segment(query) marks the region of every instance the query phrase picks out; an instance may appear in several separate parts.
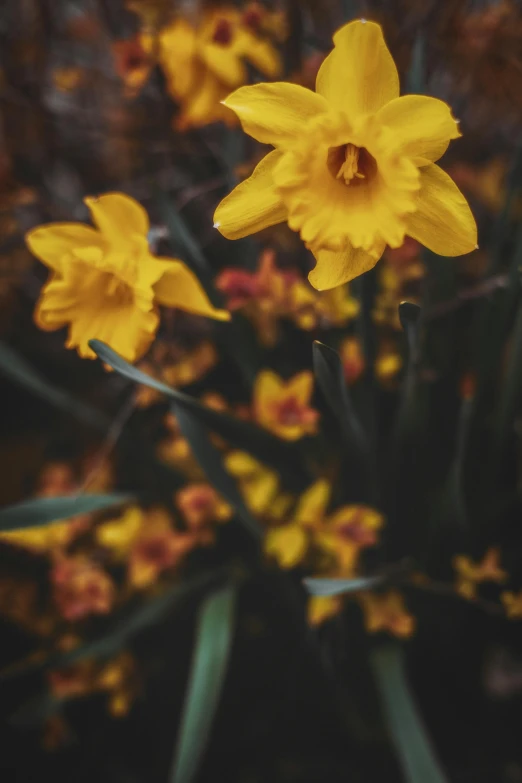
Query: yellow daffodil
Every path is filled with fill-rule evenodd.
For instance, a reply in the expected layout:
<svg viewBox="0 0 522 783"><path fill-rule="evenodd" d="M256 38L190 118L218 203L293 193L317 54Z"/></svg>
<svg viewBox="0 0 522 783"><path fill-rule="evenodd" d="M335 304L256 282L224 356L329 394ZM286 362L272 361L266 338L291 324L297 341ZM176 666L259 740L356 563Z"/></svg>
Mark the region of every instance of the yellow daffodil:
<svg viewBox="0 0 522 783"><path fill-rule="evenodd" d="M235 115L222 102L231 91L248 81L248 63L269 78L276 78L281 70L281 61L278 53L266 34L270 13L260 6L258 14L242 11L230 5L205 11L195 25L186 18L179 17L161 31L158 40L158 54L159 62L166 76L169 91L180 105L180 112L175 125L180 129L203 126L216 121L223 121L230 125L237 123ZM146 48L153 47L149 36L143 41Z"/></svg>
<svg viewBox="0 0 522 783"><path fill-rule="evenodd" d="M496 547L491 547L485 554L481 562L476 563L467 556L463 555L459 555L454 558L453 564L457 574L456 590L462 596L471 600L476 597L478 585L484 582L504 583L508 577L508 573L500 567L500 550Z"/></svg>
<svg viewBox="0 0 522 783"><path fill-rule="evenodd" d="M260 372L255 381L253 397L253 405L254 417L259 424L283 439L292 441L316 432L319 413L310 406L310 401L313 391L313 374L308 371L302 371L286 382L269 369Z"/></svg>
<svg viewBox="0 0 522 783"><path fill-rule="evenodd" d="M69 333L66 346L77 350L83 358L96 358L88 343L93 338L104 341L129 361L134 361L146 352L153 339L159 324L158 304L222 320L228 320L229 314L212 306L195 275L179 260L157 257L151 254L147 239L149 224L147 213L139 203L122 193L113 193L85 199L97 228L78 223L55 223L34 228L26 236L26 241L32 253L51 269L51 277L43 289L35 311L35 321L41 329L52 331L68 325Z"/></svg>
<svg viewBox="0 0 522 783"><path fill-rule="evenodd" d="M334 36L334 49L319 68L315 92L290 83L259 84L239 88L223 102L237 114L245 131L259 141L276 147L261 160L250 178L240 184L218 207L213 221L223 235L233 240L286 220L312 251L317 262L308 279L319 290L337 286L374 267L387 245L396 249L408 234L440 255L460 255L472 251L476 245L476 225L467 202L450 177L435 164L452 140L460 136L458 125L445 102L419 94L399 97L399 76L378 24L359 19L342 27Z"/></svg>
<svg viewBox="0 0 522 783"><path fill-rule="evenodd" d="M365 592L358 595L363 610L366 630L370 633L384 631L401 638L407 638L413 634L415 627L415 618L407 611L401 594L394 589L384 594Z"/></svg>

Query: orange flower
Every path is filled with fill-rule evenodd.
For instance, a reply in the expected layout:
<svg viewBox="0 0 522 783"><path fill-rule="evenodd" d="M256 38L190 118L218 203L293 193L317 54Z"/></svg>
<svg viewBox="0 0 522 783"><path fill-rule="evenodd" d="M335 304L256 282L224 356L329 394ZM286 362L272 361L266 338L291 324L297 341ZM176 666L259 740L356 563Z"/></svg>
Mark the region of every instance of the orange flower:
<svg viewBox="0 0 522 783"><path fill-rule="evenodd" d="M283 439L292 441L297 440L305 435L314 434L317 430L319 413L310 406L310 401L313 391L313 374L308 371L302 371L286 382L269 369L259 372L255 382L253 397L253 411L256 421L262 426Z"/></svg>
<svg viewBox="0 0 522 783"><path fill-rule="evenodd" d="M370 633L384 631L401 638L408 638L414 633L415 625L415 619L405 608L402 595L394 589L384 594L368 592L360 593L358 597L363 610L366 630Z"/></svg>
<svg viewBox="0 0 522 783"><path fill-rule="evenodd" d="M138 588L145 588L154 583L162 572L178 564L186 553L193 547L195 542L193 536L172 530L171 517L163 509L154 509L147 512L146 521L133 543L128 563L128 579L131 585Z"/></svg>
<svg viewBox="0 0 522 783"><path fill-rule="evenodd" d="M125 86L126 94L131 97L137 94L148 78L152 68L152 63L141 42L140 36L135 36L131 38L115 41L112 46L116 72L123 82Z"/></svg>
<svg viewBox="0 0 522 783"><path fill-rule="evenodd" d="M175 501L189 527L193 532L197 533L203 543L213 538L211 527L213 523L227 521L232 515L232 509L220 496L210 484L203 483L189 484L176 494Z"/></svg>
<svg viewBox="0 0 522 783"><path fill-rule="evenodd" d="M60 613L66 620L79 620L91 614L107 614L111 609L114 601L115 593L114 585L108 574L96 564L90 561L86 557L80 555L71 557L61 556L57 558L52 569L50 578L53 590L53 597Z"/></svg>
<svg viewBox="0 0 522 783"><path fill-rule="evenodd" d="M365 360L360 341L357 337L348 337L341 344L339 352L343 367L346 382L350 385L356 382L361 376L365 368Z"/></svg>
<svg viewBox="0 0 522 783"><path fill-rule="evenodd" d="M456 556L453 560L454 567L457 573L456 589L460 595L471 600L476 597L478 585L484 582L492 582L501 583L505 582L508 576L507 572L500 568L500 550L496 547L492 547L487 550L481 562L476 563L467 556L463 555Z"/></svg>
<svg viewBox="0 0 522 783"><path fill-rule="evenodd" d="M348 505L340 508L328 516L323 523L317 526L315 534L315 541L320 547L334 556L338 564L338 574L343 576L350 577L354 575L360 550L374 546L378 540L378 532L384 524L384 518L379 512L372 508L361 505Z"/></svg>

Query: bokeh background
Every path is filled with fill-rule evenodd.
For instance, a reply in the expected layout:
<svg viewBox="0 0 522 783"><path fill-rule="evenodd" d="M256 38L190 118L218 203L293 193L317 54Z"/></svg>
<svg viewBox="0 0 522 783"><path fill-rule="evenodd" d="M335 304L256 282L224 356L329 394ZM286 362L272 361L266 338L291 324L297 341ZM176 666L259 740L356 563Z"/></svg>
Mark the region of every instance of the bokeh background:
<svg viewBox="0 0 522 783"><path fill-rule="evenodd" d="M4 510L29 499L129 492L130 503L58 523L0 535L0 767L3 779L117 783L203 782L284 783L407 781L414 783L516 783L522 780L522 544L520 479L522 383L521 233L522 10L517 0L384 0L372 2L325 0L225 4L192 0L5 0L0 6L0 505ZM403 91L431 94L448 102L463 132L441 161L470 201L479 229L479 250L457 259L438 259L411 240L385 256L375 270L334 295L317 293L305 283L312 257L285 224L233 243L212 228L214 207L267 151L241 131L219 101L239 84L283 78L311 88L338 26L361 15L380 23L399 70ZM204 466L166 397L66 348L64 331L43 332L32 318L48 270L28 251L23 235L42 223L90 220L84 196L121 191L143 204L150 218L149 244L158 255L180 258L197 274L212 301L233 311L231 323L219 323L165 307L155 342L138 367L242 426L239 439L226 418L202 434L217 450L262 529L288 528L301 494L320 477L333 485L331 508L378 509L378 532L358 541L352 577L364 580L344 599L309 599L303 577L332 577L332 557L312 536L305 552L294 553L291 540L259 547L221 494L221 476ZM267 427L256 419L257 378L268 367L285 379L315 370L318 376L310 406L320 418L320 425L295 443L258 438L243 426ZM336 384L311 350L314 339L337 349L355 415L374 432L372 467L364 465L327 394ZM241 68L239 83L227 82L206 55L209 40ZM199 653L199 681L190 725L186 690ZM0 510L2 531L13 526Z"/></svg>

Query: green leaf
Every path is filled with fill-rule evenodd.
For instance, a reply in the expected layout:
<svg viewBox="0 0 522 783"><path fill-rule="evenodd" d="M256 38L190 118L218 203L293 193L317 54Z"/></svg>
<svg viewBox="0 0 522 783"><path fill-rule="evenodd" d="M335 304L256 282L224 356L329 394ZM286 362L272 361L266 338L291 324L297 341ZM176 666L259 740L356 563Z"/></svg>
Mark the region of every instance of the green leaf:
<svg viewBox="0 0 522 783"><path fill-rule="evenodd" d="M393 643L380 646L372 651L370 660L378 688L386 721L405 776L406 783L447 783L447 779L440 766L413 701L405 675L402 648L397 644Z"/></svg>
<svg viewBox="0 0 522 783"><path fill-rule="evenodd" d="M5 343L0 341L0 372L14 382L58 408L68 412L82 422L99 430L104 430L110 423L103 413L76 399L67 392L54 386L39 375L18 353Z"/></svg>
<svg viewBox="0 0 522 783"><path fill-rule="evenodd" d="M62 520L66 520L75 516L102 510L133 501L133 495L119 493L105 495L85 494L77 496L36 498L31 500L25 501L0 509L0 531L10 531L39 526Z"/></svg>
<svg viewBox="0 0 522 783"><path fill-rule="evenodd" d="M333 349L317 340L313 342L313 358L314 370L318 383L325 398L338 421L347 444L357 456L366 462L370 456L369 444L361 423L352 404L345 381L342 363L338 353Z"/></svg>
<svg viewBox="0 0 522 783"><path fill-rule="evenodd" d="M309 477L301 465L300 453L295 444L289 444L250 423L204 406L195 399L160 382L130 364L106 344L97 340L91 340L89 344L99 358L121 375L134 382L148 386L170 397L176 404L178 410L182 409L192 413L195 418L211 430L222 437L235 447L246 451L259 460L276 468L280 474L283 483L287 484L289 489L300 491L310 483Z"/></svg>
<svg viewBox="0 0 522 783"><path fill-rule="evenodd" d="M189 681L186 694L173 764L169 779L171 783L191 783L196 775L201 758L205 750L219 702L225 677L234 634L234 620L236 597L236 588L229 585L205 599L199 614L196 639Z"/></svg>
<svg viewBox="0 0 522 783"><path fill-rule="evenodd" d="M210 482L232 506L247 529L256 538L261 539L263 535L262 531L257 522L247 507L239 490L234 480L224 468L221 454L211 442L206 428L196 418L193 414L182 407L173 403L173 412L176 417L182 433L189 443L194 455Z"/></svg>
<svg viewBox="0 0 522 783"><path fill-rule="evenodd" d="M175 208L166 193L160 189L156 189L155 200L162 219L168 229L171 249L172 253L181 256L183 261L189 265L192 270L203 277L202 282L206 289L210 280L210 266L198 243L183 218Z"/></svg>
<svg viewBox="0 0 522 783"><path fill-rule="evenodd" d="M346 594L372 589L382 584L386 579L386 575L376 575L378 576L364 577L353 579L311 578L304 578L303 584L311 595L316 596L330 596Z"/></svg>

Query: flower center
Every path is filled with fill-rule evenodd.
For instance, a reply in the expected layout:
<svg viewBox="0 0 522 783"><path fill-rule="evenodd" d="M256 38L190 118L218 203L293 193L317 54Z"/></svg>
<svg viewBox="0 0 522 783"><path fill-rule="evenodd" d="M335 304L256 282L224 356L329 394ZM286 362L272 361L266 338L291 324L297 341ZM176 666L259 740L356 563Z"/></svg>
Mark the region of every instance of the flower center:
<svg viewBox="0 0 522 783"><path fill-rule="evenodd" d="M281 423L288 426L293 426L299 424L302 419L302 412L301 407L295 398L290 398L282 402L278 407L278 417Z"/></svg>
<svg viewBox="0 0 522 783"><path fill-rule="evenodd" d="M214 30L212 40L215 43L222 45L229 45L233 36L232 26L227 19L222 18L217 20Z"/></svg>
<svg viewBox="0 0 522 783"><path fill-rule="evenodd" d="M119 279L114 275L109 275L106 291L107 295L112 299L114 304L121 306L130 305L133 301L133 297L132 288L123 281Z"/></svg>
<svg viewBox="0 0 522 783"><path fill-rule="evenodd" d="M377 167L376 162L372 155L363 147L357 147L350 143L328 149L327 165L330 172L335 179L343 179L346 185L358 185L368 180L376 171Z"/></svg>

